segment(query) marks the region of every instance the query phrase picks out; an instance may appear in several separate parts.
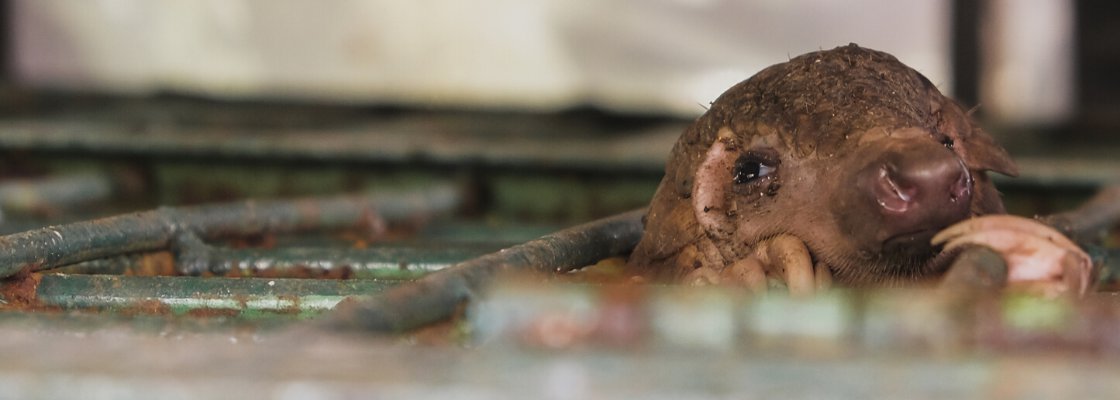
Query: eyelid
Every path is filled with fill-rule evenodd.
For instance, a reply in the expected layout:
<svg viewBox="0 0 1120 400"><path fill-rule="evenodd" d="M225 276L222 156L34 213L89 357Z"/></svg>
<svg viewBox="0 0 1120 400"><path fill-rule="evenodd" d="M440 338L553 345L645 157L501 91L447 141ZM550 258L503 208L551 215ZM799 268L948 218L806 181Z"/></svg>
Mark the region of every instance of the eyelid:
<svg viewBox="0 0 1120 400"><path fill-rule="evenodd" d="M772 167L777 167L780 163L780 159L778 156L777 152L769 148L761 148L759 149L753 149L746 152L747 159Z"/></svg>

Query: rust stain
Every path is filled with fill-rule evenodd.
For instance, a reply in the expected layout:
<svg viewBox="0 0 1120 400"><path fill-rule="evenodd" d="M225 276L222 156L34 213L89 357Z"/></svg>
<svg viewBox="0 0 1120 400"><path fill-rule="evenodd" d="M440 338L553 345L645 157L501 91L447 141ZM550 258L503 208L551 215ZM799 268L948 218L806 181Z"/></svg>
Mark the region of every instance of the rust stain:
<svg viewBox="0 0 1120 400"><path fill-rule="evenodd" d="M301 310L301 298L296 295L281 295L277 297L281 300L286 300L290 302L288 306L282 309L275 311L280 314L285 314L298 315Z"/></svg>
<svg viewBox="0 0 1120 400"><path fill-rule="evenodd" d="M27 266L12 276L6 279L0 280L0 294L6 302L0 308L5 309L24 309L35 308L41 306L37 297L37 289L41 280L41 274L32 272L34 266Z"/></svg>
<svg viewBox="0 0 1120 400"><path fill-rule="evenodd" d="M249 309L248 303L251 300L249 296L244 294L238 294L233 296L233 300L237 302L239 309Z"/></svg>
<svg viewBox="0 0 1120 400"><path fill-rule="evenodd" d="M159 251L150 253L142 254L137 261L129 268L124 271L124 276L174 276L178 275L173 255L168 251Z"/></svg>
<svg viewBox="0 0 1120 400"><path fill-rule="evenodd" d="M650 269L629 265L624 257L612 257L601 260L595 264L554 277L559 282L620 285L625 284L641 284L650 280L649 273Z"/></svg>
<svg viewBox="0 0 1120 400"><path fill-rule="evenodd" d="M141 315L159 315L164 316L173 314L170 307L157 299L145 299L125 307L118 310L118 313L123 316L129 317Z"/></svg>

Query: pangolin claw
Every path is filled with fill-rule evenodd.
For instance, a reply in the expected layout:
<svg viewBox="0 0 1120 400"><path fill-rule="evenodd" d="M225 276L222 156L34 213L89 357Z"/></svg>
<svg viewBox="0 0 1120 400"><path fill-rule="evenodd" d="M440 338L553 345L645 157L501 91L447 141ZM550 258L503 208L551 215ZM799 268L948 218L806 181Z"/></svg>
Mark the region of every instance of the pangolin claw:
<svg viewBox="0 0 1120 400"><path fill-rule="evenodd" d="M969 245L979 245L988 247L1000 254L1008 265L1008 282L1012 284L1026 282L1039 283L1052 282L1064 282L1067 289L1083 295L1089 288L1092 272L1092 260L1080 247L1053 228L1032 219L1008 215L991 215L970 219L951 226L936 235L931 241L935 245L943 245L946 251Z"/></svg>

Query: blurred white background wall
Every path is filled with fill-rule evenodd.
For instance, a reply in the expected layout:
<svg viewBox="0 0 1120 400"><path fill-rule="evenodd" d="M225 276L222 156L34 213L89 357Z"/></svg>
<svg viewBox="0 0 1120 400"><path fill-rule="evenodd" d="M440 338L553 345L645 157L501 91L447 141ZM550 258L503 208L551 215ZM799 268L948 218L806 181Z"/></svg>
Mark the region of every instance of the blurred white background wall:
<svg viewBox="0 0 1120 400"><path fill-rule="evenodd" d="M983 25L981 63L980 100L990 118L1019 125L1048 124L1063 121L1074 113L1076 95L1073 80L1076 59L1074 37L1075 14L1073 0L988 0L982 12L987 23Z"/></svg>
<svg viewBox="0 0 1120 400"><path fill-rule="evenodd" d="M696 115L724 89L763 68L801 53L853 43L890 52L926 75L945 92L951 88L949 1L936 0L767 0L747 2L712 0L421 0L407 1L385 0L14 0L15 72L19 81L36 86L140 94L168 90L225 98L279 98L380 104L545 110L588 104L615 110Z"/></svg>

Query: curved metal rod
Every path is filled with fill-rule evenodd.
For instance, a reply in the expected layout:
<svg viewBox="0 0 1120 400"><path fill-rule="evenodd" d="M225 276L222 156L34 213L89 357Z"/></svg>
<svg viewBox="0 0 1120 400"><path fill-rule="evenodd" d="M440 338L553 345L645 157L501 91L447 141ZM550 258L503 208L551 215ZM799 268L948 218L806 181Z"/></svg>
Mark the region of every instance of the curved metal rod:
<svg viewBox="0 0 1120 400"><path fill-rule="evenodd" d="M1038 218L1042 221L1054 227L1080 244L1093 243L1099 242L1104 234L1120 220L1120 186L1109 186L1104 188L1076 209Z"/></svg>
<svg viewBox="0 0 1120 400"><path fill-rule="evenodd" d="M185 207L163 207L158 209L32 230L0 237L0 278L11 276L23 270L38 271L89 260L135 252L168 249L181 234L188 233L203 239L214 239L261 234L358 227L379 221L394 222L416 217L451 212L461 204L460 194L450 185L437 185L422 190L394 193L276 201L249 201Z"/></svg>
<svg viewBox="0 0 1120 400"><path fill-rule="evenodd" d="M498 274L511 271L530 271L562 273L593 264L605 258L629 253L640 239L643 229L642 218L645 213L644 208L570 228L509 248L460 263L412 282L396 286L376 295L353 297L343 302L321 322L323 327L336 330L358 330L389 333L406 331L452 317L461 306L474 299Z"/></svg>
<svg viewBox="0 0 1120 400"><path fill-rule="evenodd" d="M572 228L517 246L458 264L410 283L403 284L376 295L355 297L342 303L322 321L321 326L336 330L361 330L386 333L405 331L450 318L465 303L474 299L479 291L498 273L509 270L566 271L595 263L601 259L630 252L641 237L643 210L638 210ZM942 288L977 290L990 290L1006 282L1006 265L998 255L985 248L971 248L961 253L943 281ZM1039 218L1075 237L1088 236L1120 220L1120 188L1107 188L1078 210Z"/></svg>

